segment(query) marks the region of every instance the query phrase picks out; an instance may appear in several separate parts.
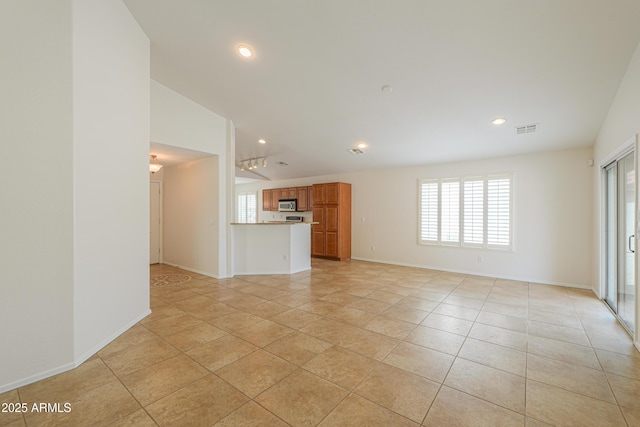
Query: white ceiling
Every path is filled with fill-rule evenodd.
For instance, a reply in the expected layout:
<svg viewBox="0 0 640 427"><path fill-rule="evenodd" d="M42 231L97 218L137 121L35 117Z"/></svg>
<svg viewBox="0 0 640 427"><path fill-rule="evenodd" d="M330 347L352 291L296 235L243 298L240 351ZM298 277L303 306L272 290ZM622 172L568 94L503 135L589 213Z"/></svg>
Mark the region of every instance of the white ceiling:
<svg viewBox="0 0 640 427"><path fill-rule="evenodd" d="M183 163L206 157L210 157L211 153L206 153L158 143L150 142L150 154L157 156L156 161L164 166L169 166Z"/></svg>
<svg viewBox="0 0 640 427"><path fill-rule="evenodd" d="M640 0L180 0L123 0L151 40L151 77L232 121L236 127L236 159L268 156L269 167L257 171L271 180L377 168L426 164L586 146L592 146L640 37ZM257 55L249 60L239 56L234 48L243 42L253 47ZM516 136L515 126L538 123L537 133ZM353 155L346 151L364 140L369 146L363 155ZM501 127L489 124L498 115L509 120ZM380 89L387 84L394 89L389 94ZM278 160L288 163L287 168L274 165ZM259 137L268 140L264 146L257 143Z"/></svg>

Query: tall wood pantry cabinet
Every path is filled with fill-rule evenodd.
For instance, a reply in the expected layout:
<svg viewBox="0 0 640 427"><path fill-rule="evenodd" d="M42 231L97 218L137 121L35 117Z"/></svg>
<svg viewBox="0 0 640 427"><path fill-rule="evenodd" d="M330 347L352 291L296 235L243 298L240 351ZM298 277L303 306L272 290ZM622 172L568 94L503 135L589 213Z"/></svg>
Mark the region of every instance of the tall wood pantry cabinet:
<svg viewBox="0 0 640 427"><path fill-rule="evenodd" d="M337 183L313 184L313 221L319 223L312 226L312 256L341 260L345 260L351 258L351 183Z"/></svg>

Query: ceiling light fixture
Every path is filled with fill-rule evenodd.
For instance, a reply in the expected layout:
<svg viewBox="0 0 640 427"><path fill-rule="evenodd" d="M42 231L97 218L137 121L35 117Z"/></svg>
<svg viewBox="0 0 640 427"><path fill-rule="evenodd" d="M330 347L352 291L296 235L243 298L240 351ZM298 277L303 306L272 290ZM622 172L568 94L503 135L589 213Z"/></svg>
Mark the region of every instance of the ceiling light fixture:
<svg viewBox="0 0 640 427"><path fill-rule="evenodd" d="M250 170L257 169L261 160L262 164L262 167L265 168L267 167L267 157L255 157L257 158L244 159L239 161L240 163L240 170L244 172L245 169ZM247 164L246 168L245 167L245 163Z"/></svg>
<svg viewBox="0 0 640 427"><path fill-rule="evenodd" d="M266 144L266 140L264 139L260 139L257 141L261 144Z"/></svg>
<svg viewBox="0 0 640 427"><path fill-rule="evenodd" d="M250 58L253 57L254 53L253 49L250 46L246 45L239 45L238 47L237 45L237 50L240 55L246 58Z"/></svg>
<svg viewBox="0 0 640 427"><path fill-rule="evenodd" d="M367 148L367 144L363 142L362 142L358 144L357 143L357 147L360 149L362 149Z"/></svg>
<svg viewBox="0 0 640 427"><path fill-rule="evenodd" d="M500 117L495 119L491 122L493 125L501 125L505 123L506 123L507 120L504 118Z"/></svg>
<svg viewBox="0 0 640 427"><path fill-rule="evenodd" d="M157 155L150 155L150 159L151 158L149 167L150 173L154 174L160 170L160 169L164 166L158 163L157 162Z"/></svg>

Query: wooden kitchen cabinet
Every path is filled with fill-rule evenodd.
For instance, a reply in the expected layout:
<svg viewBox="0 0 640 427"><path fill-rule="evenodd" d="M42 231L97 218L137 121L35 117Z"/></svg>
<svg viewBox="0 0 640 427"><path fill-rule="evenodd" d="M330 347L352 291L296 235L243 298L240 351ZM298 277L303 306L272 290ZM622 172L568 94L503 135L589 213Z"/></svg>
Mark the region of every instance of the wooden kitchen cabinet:
<svg viewBox="0 0 640 427"><path fill-rule="evenodd" d="M307 186L303 187L280 188L272 189L262 189L262 211L278 211L278 201L282 199L297 199L298 203L296 208L300 211L311 211L313 206L313 186Z"/></svg>
<svg viewBox="0 0 640 427"><path fill-rule="evenodd" d="M300 211L306 211L310 210L308 202L308 187L296 187L295 190L295 195L296 196L292 197L297 199L297 209Z"/></svg>
<svg viewBox="0 0 640 427"><path fill-rule="evenodd" d="M326 184L319 184L317 185L313 185L312 187L313 201L314 205L324 205L325 203L325 194Z"/></svg>
<svg viewBox="0 0 640 427"><path fill-rule="evenodd" d="M262 210L265 211L269 211L273 210L272 207L272 203L271 190L269 189L264 189L262 192Z"/></svg>
<svg viewBox="0 0 640 427"><path fill-rule="evenodd" d="M313 221L319 223L312 226L312 256L343 260L349 259L351 255L351 184L345 183L330 183L313 185Z"/></svg>
<svg viewBox="0 0 640 427"><path fill-rule="evenodd" d="M332 183L330 184L325 184L325 204L330 205L338 204L340 203L339 199L340 191L339 183Z"/></svg>
<svg viewBox="0 0 640 427"><path fill-rule="evenodd" d="M278 211L278 202L280 198L280 196L279 189L272 189L271 192L271 210L274 211Z"/></svg>

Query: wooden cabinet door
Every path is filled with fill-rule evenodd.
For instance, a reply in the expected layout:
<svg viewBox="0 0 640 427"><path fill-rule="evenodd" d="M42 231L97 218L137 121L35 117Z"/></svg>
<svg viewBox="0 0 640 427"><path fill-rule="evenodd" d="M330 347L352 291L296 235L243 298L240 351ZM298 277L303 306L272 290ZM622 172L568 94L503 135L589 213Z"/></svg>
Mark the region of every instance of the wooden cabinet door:
<svg viewBox="0 0 640 427"><path fill-rule="evenodd" d="M317 206L313 208L313 222L317 222L318 224L311 225L314 230L325 230L325 211L324 207L320 206Z"/></svg>
<svg viewBox="0 0 640 427"><path fill-rule="evenodd" d="M325 256L339 258L338 232L333 232L327 231L325 234Z"/></svg>
<svg viewBox="0 0 640 427"><path fill-rule="evenodd" d="M272 210L271 203L271 190L269 189L264 189L262 193L262 210L265 211L270 211Z"/></svg>
<svg viewBox="0 0 640 427"><path fill-rule="evenodd" d="M279 189L279 199L286 199L290 198L289 195L289 189L287 188L281 188L283 189Z"/></svg>
<svg viewBox="0 0 640 427"><path fill-rule="evenodd" d="M274 211L278 211L278 202L280 197L278 189L272 189L271 192L271 210Z"/></svg>
<svg viewBox="0 0 640 427"><path fill-rule="evenodd" d="M311 238L312 242L312 247L311 249L312 255L319 256L325 256L325 238L326 234L325 229L325 210L323 206L313 208L313 222L318 222L318 224L312 225L312 234Z"/></svg>
<svg viewBox="0 0 640 427"><path fill-rule="evenodd" d="M308 192L307 187L299 187L294 190L296 190L297 206L297 210L302 211L307 211L309 210L308 203Z"/></svg>
<svg viewBox="0 0 640 427"><path fill-rule="evenodd" d="M313 230L312 233L312 243L311 254L315 256L325 256L325 232L321 230Z"/></svg>
<svg viewBox="0 0 640 427"><path fill-rule="evenodd" d="M295 188L289 188L288 191L288 198L291 199L295 199L297 196L297 189Z"/></svg>
<svg viewBox="0 0 640 427"><path fill-rule="evenodd" d="M313 200L314 206L317 205L321 205L325 204L325 185L323 184L317 184L319 185L314 185L312 186L313 190Z"/></svg>
<svg viewBox="0 0 640 427"><path fill-rule="evenodd" d="M329 205L325 207L324 212L325 229L328 231L335 232L337 233L339 228L339 206Z"/></svg>
<svg viewBox="0 0 640 427"><path fill-rule="evenodd" d="M325 204L339 204L339 184L337 183L332 183L328 184L325 184Z"/></svg>
<svg viewBox="0 0 640 427"><path fill-rule="evenodd" d="M314 205L313 194L313 188L314 187L310 186L308 188L307 186L308 197L307 201L308 205L308 211L312 211Z"/></svg>

